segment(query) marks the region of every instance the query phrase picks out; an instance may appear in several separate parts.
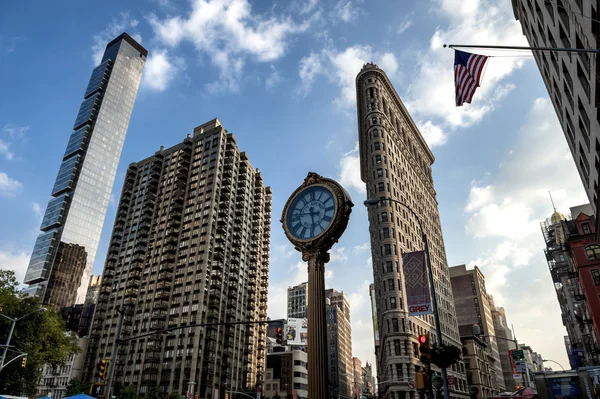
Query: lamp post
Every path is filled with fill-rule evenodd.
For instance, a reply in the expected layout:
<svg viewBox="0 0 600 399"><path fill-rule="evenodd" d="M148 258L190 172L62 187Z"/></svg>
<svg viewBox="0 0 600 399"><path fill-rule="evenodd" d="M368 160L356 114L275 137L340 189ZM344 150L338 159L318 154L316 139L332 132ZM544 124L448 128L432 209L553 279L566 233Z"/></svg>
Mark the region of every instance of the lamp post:
<svg viewBox="0 0 600 399"><path fill-rule="evenodd" d="M44 308L39 308L25 315L18 318L12 318L7 316L3 314L0 314L3 317L11 321L11 327L9 333L3 352L0 362L0 371L3 369L5 360L10 343L14 330L16 323L20 320L34 313L39 312L44 312L48 309Z"/></svg>
<svg viewBox="0 0 600 399"><path fill-rule="evenodd" d="M542 362L552 362L558 365L563 369L561 370L565 370L565 368L559 363L553 360L549 359L542 359ZM542 366L543 368L543 365Z"/></svg>
<svg viewBox="0 0 600 399"><path fill-rule="evenodd" d="M386 201L394 202L406 208L414 217L418 223L426 257L429 281L432 299L434 320L436 325L435 328L438 345L443 344L441 327L438 310L437 300L434 282L430 256L427 237L423 229L421 221L419 217L412 208L400 201L392 198L375 198L363 201L365 206L377 205L379 202ZM445 399L449 399L450 395L447 380L448 380L446 367L440 367L442 375L444 394Z"/></svg>

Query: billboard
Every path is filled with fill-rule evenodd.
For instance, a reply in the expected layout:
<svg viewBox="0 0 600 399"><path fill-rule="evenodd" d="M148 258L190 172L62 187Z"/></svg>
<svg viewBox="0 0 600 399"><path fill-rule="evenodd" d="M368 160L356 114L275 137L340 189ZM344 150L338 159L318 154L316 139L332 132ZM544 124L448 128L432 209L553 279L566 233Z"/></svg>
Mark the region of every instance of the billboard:
<svg viewBox="0 0 600 399"><path fill-rule="evenodd" d="M415 316L428 314L432 314L433 310L430 295L430 291L424 250L415 252L405 253L402 257L406 296L409 316Z"/></svg>
<svg viewBox="0 0 600 399"><path fill-rule="evenodd" d="M307 318L288 318L287 323L285 327L285 337L287 345L306 346L308 337L307 326Z"/></svg>
<svg viewBox="0 0 600 399"><path fill-rule="evenodd" d="M377 314L377 310L376 301L375 288L374 284L370 284L370 295L371 303L372 319L374 332L375 346L379 346L379 332Z"/></svg>

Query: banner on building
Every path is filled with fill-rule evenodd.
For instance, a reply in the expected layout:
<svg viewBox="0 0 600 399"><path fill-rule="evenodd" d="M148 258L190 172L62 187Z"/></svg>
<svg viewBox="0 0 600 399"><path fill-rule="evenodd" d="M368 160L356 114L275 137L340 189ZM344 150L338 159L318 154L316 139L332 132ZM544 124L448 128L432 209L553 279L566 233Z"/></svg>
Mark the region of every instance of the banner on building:
<svg viewBox="0 0 600 399"><path fill-rule="evenodd" d="M288 318L287 323L285 327L285 336L287 345L306 346L308 337L307 324L307 318Z"/></svg>
<svg viewBox="0 0 600 399"><path fill-rule="evenodd" d="M406 296L409 316L415 316L429 314L433 314L433 309L431 301L428 277L424 251L417 251L404 254L402 257Z"/></svg>
<svg viewBox="0 0 600 399"><path fill-rule="evenodd" d="M375 344L376 347L379 346L379 331L377 315L376 296L375 291L374 284L370 284L370 292L372 316L374 334Z"/></svg>

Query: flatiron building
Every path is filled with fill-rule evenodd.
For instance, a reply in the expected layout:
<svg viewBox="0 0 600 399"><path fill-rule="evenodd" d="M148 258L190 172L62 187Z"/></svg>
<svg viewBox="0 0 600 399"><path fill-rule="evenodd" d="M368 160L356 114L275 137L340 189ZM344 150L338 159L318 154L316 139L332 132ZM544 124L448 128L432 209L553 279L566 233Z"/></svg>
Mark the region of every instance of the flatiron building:
<svg viewBox="0 0 600 399"><path fill-rule="evenodd" d="M434 277L443 341L460 349L461 345L443 239L431 169L434 158L429 148L384 71L372 63L364 64L356 79L358 123L361 178L366 185L367 198L392 198L411 207L420 218L428 238ZM427 332L435 343L435 325L432 315L408 317L404 287L404 276L402 270L402 253L424 250L418 223L408 210L397 203L386 201L368 208L368 213L373 265L376 323L379 333L379 344L377 354L378 393L385 399L413 399L417 393L408 387L408 383L423 366L419 360L417 336ZM463 363L459 362L448 369L448 375L454 376L454 383L450 391L453 398L467 397L468 387Z"/></svg>
<svg viewBox="0 0 600 399"><path fill-rule="evenodd" d="M36 241L24 280L29 286L24 292L41 298L43 304L59 309L84 301L122 149L148 52L128 34L123 33L108 44L100 64L93 70L71 133L41 225L41 232Z"/></svg>
<svg viewBox="0 0 600 399"><path fill-rule="evenodd" d="M185 327L129 341L119 346L114 363L113 394L118 396L123 386L132 385L142 394L157 385L167 392L185 392L192 386L199 398L211 399L230 391L255 390L264 372L266 349L266 324L184 327L192 324L266 320L270 239L271 189L264 184L262 174L250 164L247 154L238 149L234 135L227 132L215 118L198 127L179 144L167 149L162 148L150 157L130 165L127 171L110 242L88 348L84 378L94 381L96 366L100 360L110 358L118 325L120 309L124 309L121 339L170 328Z"/></svg>

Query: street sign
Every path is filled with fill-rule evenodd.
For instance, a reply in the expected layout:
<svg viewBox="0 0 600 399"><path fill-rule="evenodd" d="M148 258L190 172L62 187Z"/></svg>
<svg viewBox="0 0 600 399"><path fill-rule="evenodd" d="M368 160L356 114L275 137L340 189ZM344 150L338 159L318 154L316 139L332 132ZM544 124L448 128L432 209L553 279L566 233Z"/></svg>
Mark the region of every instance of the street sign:
<svg viewBox="0 0 600 399"><path fill-rule="evenodd" d="M449 377L448 375L448 386L453 386L455 381L454 380L454 376L450 375Z"/></svg>
<svg viewBox="0 0 600 399"><path fill-rule="evenodd" d="M408 383L408 388L412 390L414 390L416 386L414 380L409 380Z"/></svg>
<svg viewBox="0 0 600 399"><path fill-rule="evenodd" d="M522 373L527 372L527 366L525 361L521 360L520 361L516 361L515 364L516 371Z"/></svg>
<svg viewBox="0 0 600 399"><path fill-rule="evenodd" d="M518 373L513 373L513 379L520 379L522 378L522 374Z"/></svg>
<svg viewBox="0 0 600 399"><path fill-rule="evenodd" d="M512 356L514 360L519 360L524 359L524 351L522 350L513 350L512 352Z"/></svg>

